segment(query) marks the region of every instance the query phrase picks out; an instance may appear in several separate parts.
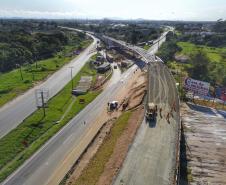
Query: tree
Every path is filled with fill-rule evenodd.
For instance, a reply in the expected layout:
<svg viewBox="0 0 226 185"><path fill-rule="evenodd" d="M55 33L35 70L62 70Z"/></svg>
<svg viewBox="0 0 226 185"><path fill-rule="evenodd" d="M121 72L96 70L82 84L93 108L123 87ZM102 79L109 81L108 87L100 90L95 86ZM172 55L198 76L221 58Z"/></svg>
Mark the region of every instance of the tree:
<svg viewBox="0 0 226 185"><path fill-rule="evenodd" d="M222 84L225 88L226 86L226 75L224 75L222 79Z"/></svg>
<svg viewBox="0 0 226 185"><path fill-rule="evenodd" d="M209 80L209 69L208 71L209 63L209 59L204 52L200 51L195 54L191 56L191 63L192 65L188 70L190 77L194 78L198 80Z"/></svg>
<svg viewBox="0 0 226 185"><path fill-rule="evenodd" d="M157 55L165 61L166 61L166 62L174 59L174 56L176 52L181 51L181 49L177 44L175 40L170 40L170 41L163 43L163 44L160 49Z"/></svg>
<svg viewBox="0 0 226 185"><path fill-rule="evenodd" d="M131 43L135 45L137 43L138 39L138 33L137 32L133 30L131 36Z"/></svg>

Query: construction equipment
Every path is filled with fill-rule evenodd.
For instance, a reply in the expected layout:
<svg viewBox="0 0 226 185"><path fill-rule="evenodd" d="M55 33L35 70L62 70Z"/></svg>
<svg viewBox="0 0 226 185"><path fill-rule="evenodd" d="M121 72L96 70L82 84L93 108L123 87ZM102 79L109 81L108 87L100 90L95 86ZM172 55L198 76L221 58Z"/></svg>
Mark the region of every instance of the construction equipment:
<svg viewBox="0 0 226 185"><path fill-rule="evenodd" d="M117 111L119 103L118 101L111 101L113 102L108 102L108 107L110 111L112 111L116 109Z"/></svg>
<svg viewBox="0 0 226 185"><path fill-rule="evenodd" d="M145 116L146 116L146 120L153 121L156 119L157 113L157 106L153 103L148 103L148 104Z"/></svg>

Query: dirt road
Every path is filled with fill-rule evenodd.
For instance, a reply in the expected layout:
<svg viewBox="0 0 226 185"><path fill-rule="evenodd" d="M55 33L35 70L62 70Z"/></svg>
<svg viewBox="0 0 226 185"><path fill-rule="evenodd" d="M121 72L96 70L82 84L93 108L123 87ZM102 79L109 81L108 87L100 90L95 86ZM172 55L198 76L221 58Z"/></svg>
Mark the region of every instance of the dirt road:
<svg viewBox="0 0 226 185"><path fill-rule="evenodd" d="M157 104L158 108L162 107L162 119L159 113L156 122L148 122L144 120L131 147L126 159L120 172L114 183L116 185L165 185L172 184L174 176L176 161L176 146L178 133L179 111L179 103L175 83L168 71L167 67L158 62L159 63L153 63L149 66L148 101ZM168 113L170 113L170 117L169 122L165 119ZM172 105L175 105L176 112L173 110L171 115Z"/></svg>

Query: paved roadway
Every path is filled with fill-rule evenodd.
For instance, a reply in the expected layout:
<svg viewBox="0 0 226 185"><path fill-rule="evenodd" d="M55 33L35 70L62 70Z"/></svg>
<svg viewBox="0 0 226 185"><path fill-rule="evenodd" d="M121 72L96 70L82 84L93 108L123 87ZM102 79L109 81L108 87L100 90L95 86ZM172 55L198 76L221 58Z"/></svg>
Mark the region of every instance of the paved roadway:
<svg viewBox="0 0 226 185"><path fill-rule="evenodd" d="M162 34L161 37L155 40L153 45L148 49L150 50L146 50L140 47L133 45L127 43L123 41L114 39L114 38L106 36L103 36L103 39L106 39L116 43L123 46L124 47L135 52L141 56L142 56L144 61L147 63L150 61L154 61L155 59L155 54L158 50L161 45L166 41L166 36L169 31L173 31L173 28L169 27L171 28L169 29Z"/></svg>
<svg viewBox="0 0 226 185"><path fill-rule="evenodd" d="M69 66L75 67L73 69L73 76L75 76L90 57L91 56L90 51L92 51L94 48L96 44L97 40L93 37L94 40L92 44L82 53L68 64L63 67L52 75L44 82L40 84L29 90L22 95L16 98L12 101L0 108L0 138L7 134L9 132L16 127L28 116L33 113L36 109L35 90L41 88L45 88L49 89L49 96L52 97L58 93L71 79Z"/></svg>
<svg viewBox="0 0 226 185"><path fill-rule="evenodd" d="M174 176L176 161L176 149L178 133L179 117L179 102L174 80L172 78L166 66L160 62L154 62L150 64L149 71L149 82L148 102L154 102L157 106L163 110L162 115L165 116L171 109L173 102L176 102L176 112L173 111L173 117L170 118L170 124L166 121L165 117L161 118L159 113L156 122L148 122L144 120L139 130L124 162L123 166L113 184L117 185L167 185L172 184Z"/></svg>
<svg viewBox="0 0 226 185"><path fill-rule="evenodd" d="M116 80L112 80L109 86L92 102L75 117L64 127L27 161L17 170L8 178L1 184L8 185L42 185L46 184L51 176L57 169L58 165L62 164L64 160L69 154L72 150L76 148L81 140L82 136L86 133L87 128L89 128L97 117L101 115L102 110L106 107L108 101L112 101L116 92L130 79L137 67L133 66L126 72L122 74L120 79L114 75L112 77L116 77ZM86 124L83 122L86 121Z"/></svg>
<svg viewBox="0 0 226 185"><path fill-rule="evenodd" d="M86 132L87 128L92 125L92 120L95 120L101 113L103 108L109 101L113 100L114 94L130 79L133 72L136 68L135 65L126 72L122 74L120 79L118 78L111 81L112 83L91 103L82 111L75 117L63 128L52 138L40 149L28 160L17 170L6 179L2 184L13 185L23 185L21 184L30 185L30 184L35 185L46 184L53 173L57 170L59 165L63 163L64 159L68 156L70 152L76 148L79 142L81 142L82 138ZM89 49L84 52L80 58L80 61L74 63L76 66L84 62L88 57ZM58 85L61 85L58 80L58 79L54 82ZM68 73L66 66L65 73ZM25 102L24 107L28 106ZM83 125L85 120L87 124ZM65 79L69 76L65 75ZM57 78L57 74L55 77Z"/></svg>

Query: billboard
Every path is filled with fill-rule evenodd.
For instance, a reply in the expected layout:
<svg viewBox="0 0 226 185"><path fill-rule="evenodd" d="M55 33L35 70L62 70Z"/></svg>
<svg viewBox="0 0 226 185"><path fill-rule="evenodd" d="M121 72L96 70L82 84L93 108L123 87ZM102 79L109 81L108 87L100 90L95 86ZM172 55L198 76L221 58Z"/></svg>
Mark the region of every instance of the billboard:
<svg viewBox="0 0 226 185"><path fill-rule="evenodd" d="M205 96L208 95L210 84L206 82L193 79L188 77L188 79L187 77L184 81L184 88L189 91L191 91L195 94L197 95L201 95Z"/></svg>

